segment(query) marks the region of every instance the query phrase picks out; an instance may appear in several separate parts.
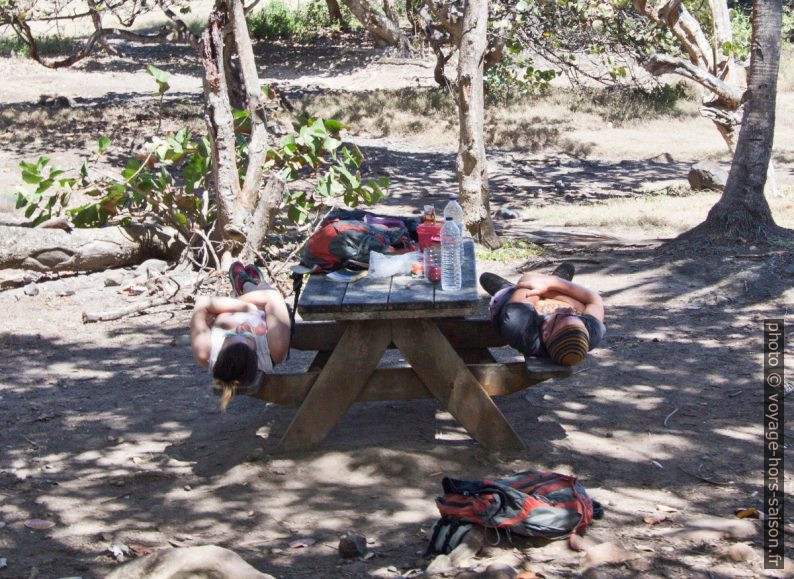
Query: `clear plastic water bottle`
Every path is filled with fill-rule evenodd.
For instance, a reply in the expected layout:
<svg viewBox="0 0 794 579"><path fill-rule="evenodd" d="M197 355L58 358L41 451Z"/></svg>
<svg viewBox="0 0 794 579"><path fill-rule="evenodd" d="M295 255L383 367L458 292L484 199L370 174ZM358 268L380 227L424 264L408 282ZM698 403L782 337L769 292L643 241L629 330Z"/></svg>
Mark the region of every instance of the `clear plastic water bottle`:
<svg viewBox="0 0 794 579"><path fill-rule="evenodd" d="M462 208L458 201L458 195L449 195L448 202L444 209L443 214L444 218L451 217L460 230L461 234L463 234L464 220L464 213Z"/></svg>
<svg viewBox="0 0 794 579"><path fill-rule="evenodd" d="M441 288L445 291L455 291L461 289L462 281L462 266L461 262L462 250L462 243L461 232L451 216L446 216L444 224L441 233Z"/></svg>

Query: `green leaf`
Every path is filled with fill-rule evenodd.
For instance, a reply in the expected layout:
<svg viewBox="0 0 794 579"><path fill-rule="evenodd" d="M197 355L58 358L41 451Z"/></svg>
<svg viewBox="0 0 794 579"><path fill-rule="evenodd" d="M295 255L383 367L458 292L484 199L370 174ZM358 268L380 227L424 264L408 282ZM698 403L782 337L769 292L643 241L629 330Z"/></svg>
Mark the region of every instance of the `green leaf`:
<svg viewBox="0 0 794 579"><path fill-rule="evenodd" d="M30 184L37 184L41 182L43 178L37 173L30 172L24 169L21 175L24 182Z"/></svg>
<svg viewBox="0 0 794 579"><path fill-rule="evenodd" d="M19 191L18 193L17 191L17 198L15 207L16 209L20 209L26 205L27 205L28 201L26 197L23 192Z"/></svg>
<svg viewBox="0 0 794 579"><path fill-rule="evenodd" d="M337 120L333 119L327 119L323 121L325 129L329 132L334 133L338 133L342 129L348 129L349 126Z"/></svg>
<svg viewBox="0 0 794 579"><path fill-rule="evenodd" d="M146 68L147 72L152 76L153 76L158 85L158 94L163 95L171 87L168 83L170 77L169 73L150 64L148 64Z"/></svg>
<svg viewBox="0 0 794 579"><path fill-rule="evenodd" d="M98 141L98 153L102 153L109 147L111 143L111 139L109 137L105 136L101 136Z"/></svg>

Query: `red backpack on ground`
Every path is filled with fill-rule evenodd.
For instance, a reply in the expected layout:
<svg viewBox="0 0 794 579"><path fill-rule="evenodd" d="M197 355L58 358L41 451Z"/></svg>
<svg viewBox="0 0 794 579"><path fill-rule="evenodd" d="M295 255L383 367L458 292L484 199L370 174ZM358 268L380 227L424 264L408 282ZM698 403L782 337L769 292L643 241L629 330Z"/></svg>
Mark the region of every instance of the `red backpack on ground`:
<svg viewBox="0 0 794 579"><path fill-rule="evenodd" d="M488 528L503 529L516 534L551 539L560 539L583 531L593 518L600 518L603 514L603 509L599 503L591 499L575 477L556 473L528 470L503 479L473 481L443 478L442 485L445 494L435 500L443 520L455 519L478 524Z"/></svg>

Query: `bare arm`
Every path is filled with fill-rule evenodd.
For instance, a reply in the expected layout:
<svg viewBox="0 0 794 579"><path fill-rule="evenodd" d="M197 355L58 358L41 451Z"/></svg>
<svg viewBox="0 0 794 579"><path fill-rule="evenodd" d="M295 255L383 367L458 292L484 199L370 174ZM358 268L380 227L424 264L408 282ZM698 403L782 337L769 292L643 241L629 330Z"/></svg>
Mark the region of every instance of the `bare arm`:
<svg viewBox="0 0 794 579"><path fill-rule="evenodd" d="M231 312L248 312L257 310L255 305L239 299L224 297L215 297L201 296L196 301L190 325L191 335L191 351L197 362L204 367L208 366L211 347L211 318L221 313Z"/></svg>
<svg viewBox="0 0 794 579"><path fill-rule="evenodd" d="M270 289L266 290L256 290L242 295L239 299L255 306L265 312L268 329L267 339L271 357L275 365L281 362L286 358L289 349L290 341L291 326L288 308L281 294L275 290Z"/></svg>
<svg viewBox="0 0 794 579"><path fill-rule="evenodd" d="M598 293L580 285L555 276L533 273L523 274L517 283L517 287L528 290L530 295L535 295L541 297L552 297L567 296L583 304L583 313L591 315L601 321L604 321L604 312L603 301Z"/></svg>

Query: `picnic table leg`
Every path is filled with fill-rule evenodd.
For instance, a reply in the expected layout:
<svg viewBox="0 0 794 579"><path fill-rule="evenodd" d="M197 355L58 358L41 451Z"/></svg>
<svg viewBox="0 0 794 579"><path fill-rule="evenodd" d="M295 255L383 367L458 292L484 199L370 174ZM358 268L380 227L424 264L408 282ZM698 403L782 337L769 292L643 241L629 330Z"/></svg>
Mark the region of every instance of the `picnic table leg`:
<svg viewBox="0 0 794 579"><path fill-rule="evenodd" d="M392 331L394 344L403 353L415 372L433 394L466 429L473 438L488 448L499 450L518 450L526 448L504 416L433 321L429 320L393 321Z"/></svg>
<svg viewBox="0 0 794 579"><path fill-rule="evenodd" d="M277 448L278 453L308 449L321 443L349 407L356 399L370 378L383 354L391 341L391 334L388 322L366 322L356 321L350 323L298 410Z"/></svg>

